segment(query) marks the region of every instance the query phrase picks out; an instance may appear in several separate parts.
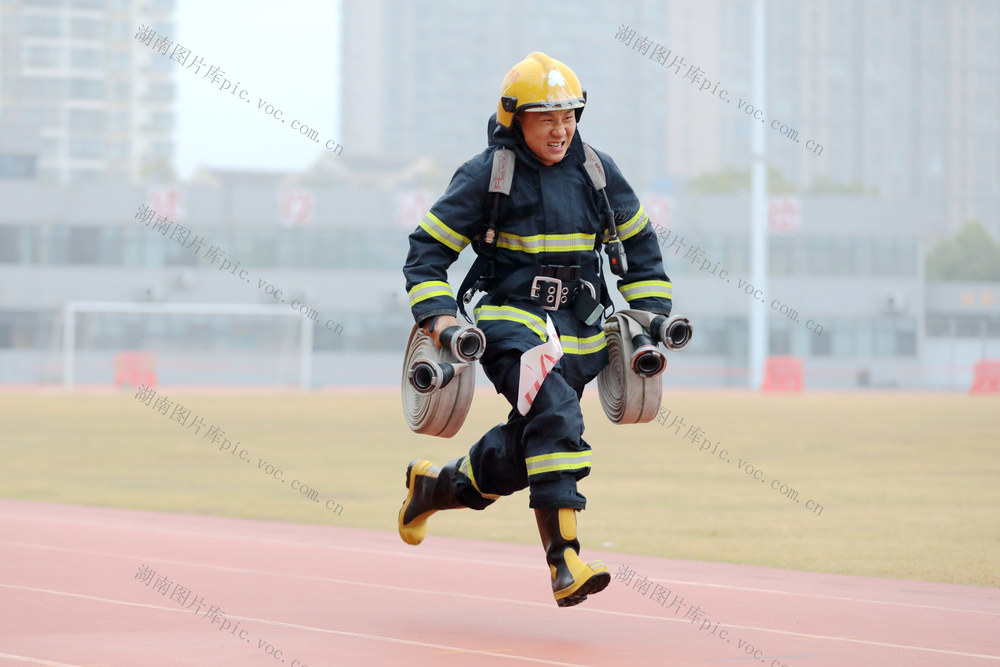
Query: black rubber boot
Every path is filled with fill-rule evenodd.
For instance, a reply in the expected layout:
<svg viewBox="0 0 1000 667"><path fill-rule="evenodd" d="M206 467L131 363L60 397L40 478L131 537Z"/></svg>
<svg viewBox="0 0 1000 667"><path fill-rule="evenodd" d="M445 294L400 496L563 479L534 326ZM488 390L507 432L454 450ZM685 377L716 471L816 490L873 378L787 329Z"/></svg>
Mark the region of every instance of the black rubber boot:
<svg viewBox="0 0 1000 667"><path fill-rule="evenodd" d="M580 544L577 538L576 523L576 510L567 508L560 509L534 509L542 543L546 551L546 559L550 567L553 594L559 607L572 606L584 601L589 594L600 592L609 584L611 579L609 571L602 561L595 561L585 564L579 557Z"/></svg>
<svg viewBox="0 0 1000 667"><path fill-rule="evenodd" d="M440 469L428 460L415 460L410 463L406 472L406 485L409 493L400 510L398 520L399 533L404 542L413 545L419 545L425 537L427 520L435 511L467 507L456 497L455 480L464 456L450 462Z"/></svg>

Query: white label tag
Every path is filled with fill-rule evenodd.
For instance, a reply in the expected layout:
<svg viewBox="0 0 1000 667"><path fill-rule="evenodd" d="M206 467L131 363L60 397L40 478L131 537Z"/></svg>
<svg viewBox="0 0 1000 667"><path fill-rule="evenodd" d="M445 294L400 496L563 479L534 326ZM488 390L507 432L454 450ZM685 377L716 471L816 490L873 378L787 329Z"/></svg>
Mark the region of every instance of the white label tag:
<svg viewBox="0 0 1000 667"><path fill-rule="evenodd" d="M546 314L546 326L548 337L547 341L522 353L520 367L518 401L517 408L520 414L526 415L530 408L545 378L563 355L563 350L558 335L550 318Z"/></svg>

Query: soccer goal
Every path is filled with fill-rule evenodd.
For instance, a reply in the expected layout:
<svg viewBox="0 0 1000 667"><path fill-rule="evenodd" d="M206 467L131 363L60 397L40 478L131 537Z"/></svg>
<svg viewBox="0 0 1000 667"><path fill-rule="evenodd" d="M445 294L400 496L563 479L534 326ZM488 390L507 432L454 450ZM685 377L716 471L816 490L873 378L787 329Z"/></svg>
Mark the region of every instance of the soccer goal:
<svg viewBox="0 0 1000 667"><path fill-rule="evenodd" d="M136 384L143 378L155 378L159 384L192 385L298 386L304 392L310 388L314 321L286 308L273 306L215 303L164 303L75 301L67 303L63 310L62 371L63 386L68 391L79 385Z"/></svg>

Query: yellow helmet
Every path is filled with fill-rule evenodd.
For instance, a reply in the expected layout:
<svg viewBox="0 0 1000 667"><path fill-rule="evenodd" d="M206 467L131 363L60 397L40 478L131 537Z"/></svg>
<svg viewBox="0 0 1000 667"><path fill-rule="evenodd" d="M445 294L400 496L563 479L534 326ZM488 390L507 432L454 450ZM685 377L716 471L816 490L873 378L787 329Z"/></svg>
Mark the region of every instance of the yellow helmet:
<svg viewBox="0 0 1000 667"><path fill-rule="evenodd" d="M578 122L586 102L586 93L582 88L576 75L569 67L541 52L535 51L514 66L507 74L503 82L497 112L497 122L504 127L510 127L515 113L522 111L531 111L540 112L563 109L575 109Z"/></svg>

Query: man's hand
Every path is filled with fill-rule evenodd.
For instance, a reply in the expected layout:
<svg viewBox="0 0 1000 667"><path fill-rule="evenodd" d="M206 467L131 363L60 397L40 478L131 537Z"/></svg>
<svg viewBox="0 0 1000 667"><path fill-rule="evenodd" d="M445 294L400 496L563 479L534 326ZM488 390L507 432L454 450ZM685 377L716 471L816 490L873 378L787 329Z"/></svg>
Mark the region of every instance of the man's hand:
<svg viewBox="0 0 1000 667"><path fill-rule="evenodd" d="M454 315L444 315L432 316L423 321L421 328L433 339L436 346L440 348L441 344L439 337L441 332L452 326L459 326L459 322Z"/></svg>

